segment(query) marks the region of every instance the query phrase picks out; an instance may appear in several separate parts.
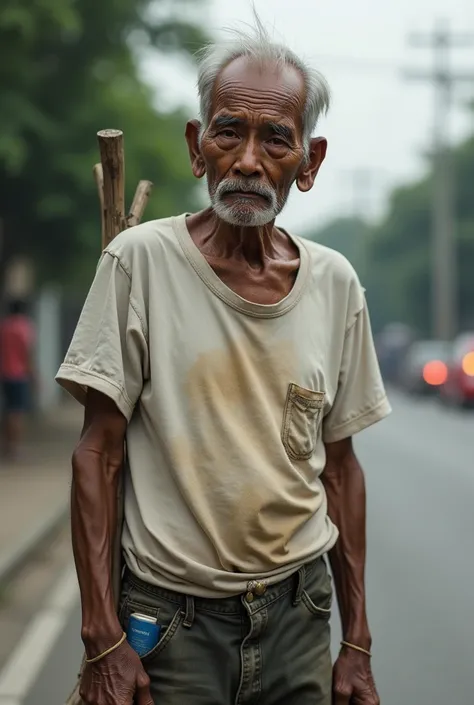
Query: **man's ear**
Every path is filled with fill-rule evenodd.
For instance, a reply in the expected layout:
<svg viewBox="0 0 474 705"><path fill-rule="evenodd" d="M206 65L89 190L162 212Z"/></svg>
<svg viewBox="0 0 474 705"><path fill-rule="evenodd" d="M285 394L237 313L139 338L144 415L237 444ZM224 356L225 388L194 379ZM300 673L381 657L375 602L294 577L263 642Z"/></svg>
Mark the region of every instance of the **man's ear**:
<svg viewBox="0 0 474 705"><path fill-rule="evenodd" d="M296 180L297 187L302 192L306 192L310 191L314 184L316 177L327 152L327 140L323 137L316 137L311 140L310 147L309 157L302 166Z"/></svg>
<svg viewBox="0 0 474 705"><path fill-rule="evenodd" d="M201 124L197 119L189 120L186 126L185 135L188 147L192 169L194 176L199 179L203 178L206 172L206 169L204 161L201 155L199 138L201 131Z"/></svg>

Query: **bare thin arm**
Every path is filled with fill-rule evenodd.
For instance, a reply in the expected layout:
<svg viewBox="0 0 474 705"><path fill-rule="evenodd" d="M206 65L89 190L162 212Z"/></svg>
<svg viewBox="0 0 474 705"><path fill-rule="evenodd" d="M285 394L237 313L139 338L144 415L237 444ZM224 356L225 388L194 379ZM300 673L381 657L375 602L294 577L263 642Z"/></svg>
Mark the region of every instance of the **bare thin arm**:
<svg viewBox="0 0 474 705"><path fill-rule="evenodd" d="M116 514L118 481L124 458L124 444L127 422L112 400L101 393L88 389L84 427L80 441L73 455L73 479L71 501L73 550L81 593L82 613L82 636L89 658L99 654L117 642L122 633L116 612L113 593L112 568L113 542L116 529Z"/></svg>
<svg viewBox="0 0 474 705"><path fill-rule="evenodd" d="M365 575L366 547L366 495L364 474L354 452L351 437L341 441L326 445L327 460L322 479L327 495L329 516L340 532L339 539L329 556L334 579L341 619L344 640L370 650L371 646L371 639L366 610Z"/></svg>

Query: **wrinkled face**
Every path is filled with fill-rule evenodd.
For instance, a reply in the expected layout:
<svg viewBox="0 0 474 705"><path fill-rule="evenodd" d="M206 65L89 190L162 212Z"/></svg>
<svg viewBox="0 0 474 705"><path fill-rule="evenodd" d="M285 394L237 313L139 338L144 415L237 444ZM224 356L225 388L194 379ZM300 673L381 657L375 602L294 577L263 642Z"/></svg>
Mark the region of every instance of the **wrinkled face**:
<svg viewBox="0 0 474 705"><path fill-rule="evenodd" d="M271 222L282 210L287 200L290 189L304 163L305 152L302 137L302 118L305 102L305 87L302 75L290 66L278 69L270 64L262 66L244 57L232 61L221 73L215 87L209 125L202 135L200 151L205 165L211 202L216 213L222 220L237 226L257 227Z"/></svg>

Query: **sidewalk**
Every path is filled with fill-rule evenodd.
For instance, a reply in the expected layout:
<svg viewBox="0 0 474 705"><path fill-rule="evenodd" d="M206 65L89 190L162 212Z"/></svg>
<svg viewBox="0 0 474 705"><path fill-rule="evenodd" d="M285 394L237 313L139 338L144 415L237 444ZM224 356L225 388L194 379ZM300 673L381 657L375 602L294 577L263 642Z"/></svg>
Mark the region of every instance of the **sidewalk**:
<svg viewBox="0 0 474 705"><path fill-rule="evenodd" d="M80 405L67 401L46 416L33 421L29 430L27 443L22 459L12 465L0 460L0 493L1 501L0 524L0 579L5 568L14 557L23 550L27 549L48 525L52 526L62 512L65 516L68 509L69 491L71 480L71 455L82 425L82 411Z"/></svg>

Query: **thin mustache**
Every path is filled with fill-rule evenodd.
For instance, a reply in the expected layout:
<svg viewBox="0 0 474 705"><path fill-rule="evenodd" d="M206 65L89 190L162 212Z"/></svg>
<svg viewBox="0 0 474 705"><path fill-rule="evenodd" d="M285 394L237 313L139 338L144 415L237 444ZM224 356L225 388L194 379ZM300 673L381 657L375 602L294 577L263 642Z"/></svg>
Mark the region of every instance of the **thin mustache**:
<svg viewBox="0 0 474 705"><path fill-rule="evenodd" d="M269 200L273 198L273 193L268 189L257 183L251 184L236 181L222 184L221 185L218 190L222 196L227 193L239 192L246 193L252 193L263 196Z"/></svg>

